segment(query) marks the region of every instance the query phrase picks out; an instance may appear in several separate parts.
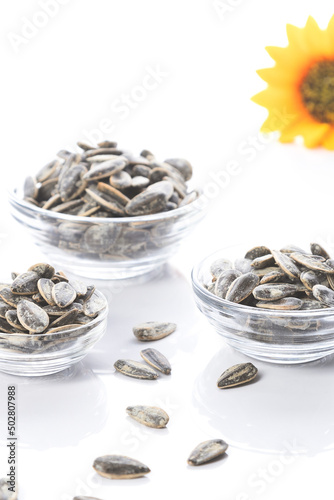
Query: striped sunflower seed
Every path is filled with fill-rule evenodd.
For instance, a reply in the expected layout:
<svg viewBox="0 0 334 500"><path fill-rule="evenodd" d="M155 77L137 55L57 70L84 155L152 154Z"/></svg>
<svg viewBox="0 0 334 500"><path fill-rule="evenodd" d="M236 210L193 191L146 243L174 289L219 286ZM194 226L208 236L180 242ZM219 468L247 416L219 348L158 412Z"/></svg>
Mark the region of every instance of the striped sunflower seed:
<svg viewBox="0 0 334 500"><path fill-rule="evenodd" d="M260 280L258 276L257 276L251 272L240 276L233 281L228 290L226 294L226 299L232 302L239 303L246 299L253 291L256 286L258 285Z"/></svg>
<svg viewBox="0 0 334 500"><path fill-rule="evenodd" d="M163 373L167 375L171 373L171 366L169 362L165 356L157 350L152 348L147 348L149 349L145 349L140 352L141 357L150 365L154 368Z"/></svg>
<svg viewBox="0 0 334 500"><path fill-rule="evenodd" d="M40 333L45 331L49 324L49 318L46 312L40 307L32 302L28 301L24 299L21 299L17 307L17 316L20 323L23 327L31 333Z"/></svg>
<svg viewBox="0 0 334 500"><path fill-rule="evenodd" d="M143 363L135 361L130 360L118 359L114 364L115 369L121 373L130 377L149 380L154 380L158 378L157 372L148 366Z"/></svg>
<svg viewBox="0 0 334 500"><path fill-rule="evenodd" d="M169 335L175 331L177 326L175 323L157 322L152 321L150 322L145 322L133 327L133 332L136 338L141 341L152 341L159 340Z"/></svg>
<svg viewBox="0 0 334 500"><path fill-rule="evenodd" d="M223 389L236 386L242 385L249 382L255 378L259 370L251 363L241 363L233 366L224 371L219 378L217 382L218 388Z"/></svg>
<svg viewBox="0 0 334 500"><path fill-rule="evenodd" d="M138 406L130 406L126 408L126 413L134 419L140 423L149 427L156 428L165 428L169 421L169 416L165 411L160 408L152 406L136 405Z"/></svg>
<svg viewBox="0 0 334 500"><path fill-rule="evenodd" d="M149 473L150 469L142 463L134 459L125 456L119 455L107 455L96 458L94 462L93 467L97 473L101 476L105 478L112 479L131 479L140 477Z"/></svg>
<svg viewBox="0 0 334 500"><path fill-rule="evenodd" d="M191 453L188 459L188 464L193 466L197 466L205 464L210 462L223 456L228 448L228 444L221 439L215 439L201 442Z"/></svg>

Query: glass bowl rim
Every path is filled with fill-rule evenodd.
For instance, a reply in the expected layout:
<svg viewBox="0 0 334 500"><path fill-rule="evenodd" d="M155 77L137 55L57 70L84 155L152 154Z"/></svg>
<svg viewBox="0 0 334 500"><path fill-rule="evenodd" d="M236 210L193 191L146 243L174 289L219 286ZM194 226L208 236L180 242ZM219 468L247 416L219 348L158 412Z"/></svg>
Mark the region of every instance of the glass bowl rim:
<svg viewBox="0 0 334 500"><path fill-rule="evenodd" d="M184 206L165 212L160 212L156 214L143 215L139 216L117 217L87 217L55 212L38 207L37 207L21 198L17 194L17 187L7 189L10 202L20 206L25 209L47 217L73 223L80 222L99 224L118 223L151 222L170 219L176 216L188 215L193 212L199 212L204 210L208 204L208 199L203 193L201 189L196 189L199 195L194 201ZM196 209L196 204L198 205L197 210Z"/></svg>
<svg viewBox="0 0 334 500"><path fill-rule="evenodd" d="M81 328L87 328L87 331L84 333L90 333L95 327L99 323L103 321L107 318L109 309L108 302L104 294L100 290L95 290L94 293L96 293L105 301L105 306L103 310L99 312L97 316L88 324L77 325L77 328L73 328L59 332L51 333L38 333L34 334L24 333L0 333L1 338L13 338L13 337L22 339L23 338L37 340L46 338L51 335L53 336L62 335L75 332Z"/></svg>
<svg viewBox="0 0 334 500"><path fill-rule="evenodd" d="M224 308L236 314L251 313L258 316L271 318L280 315L287 316L293 319L301 317L310 317L327 316L334 315L334 307L330 307L318 309L294 310L281 310L277 309L271 310L249 306L232 302L218 297L207 290L199 280L199 274L205 267L208 261L213 260L216 255L223 255L224 249L229 248L232 246L222 248L212 253L201 259L198 263L194 265L191 274L192 285L195 292L197 291L202 301L204 298L215 307L224 306Z"/></svg>

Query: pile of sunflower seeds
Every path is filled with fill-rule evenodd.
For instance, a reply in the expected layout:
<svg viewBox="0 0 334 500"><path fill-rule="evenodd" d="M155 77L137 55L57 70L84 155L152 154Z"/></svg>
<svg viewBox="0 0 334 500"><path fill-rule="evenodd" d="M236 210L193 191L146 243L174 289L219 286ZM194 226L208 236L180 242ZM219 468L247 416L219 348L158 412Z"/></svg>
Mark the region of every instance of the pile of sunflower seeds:
<svg viewBox="0 0 334 500"><path fill-rule="evenodd" d="M58 158L41 169L35 177L28 177L25 182L23 196L26 201L53 214L67 214L71 216L86 217L85 221L79 220L64 221L37 214L36 216L46 222L43 234L47 244L58 247L79 257L97 260L126 261L148 257L170 243L170 235L175 231L175 224L183 214L176 212L175 216L153 221L138 220L138 216L171 212L175 209L192 203L198 196L197 191L188 191L187 182L192 176L192 167L187 160L171 158L159 163L151 152L143 150L138 157L124 150L117 148L117 142L105 141L94 147L78 142L82 150L81 155L62 150L58 154ZM121 222L123 218L130 216L134 220ZM103 221L107 218L116 218L116 221ZM96 222L97 217L102 222Z"/></svg>
<svg viewBox="0 0 334 500"><path fill-rule="evenodd" d="M88 217L115 217L138 216L158 213L176 209L194 201L198 195L196 191L189 192L186 183L192 176L192 166L186 159L174 158L159 162L151 152L143 150L138 157L125 150L118 148L116 142L105 141L100 143L95 147L80 142L76 143L83 150L79 155L66 150L58 152L58 158L46 165L37 173L36 177L28 177L25 182L24 189L24 199L37 206L55 212Z"/></svg>
<svg viewBox="0 0 334 500"><path fill-rule="evenodd" d="M29 353L52 352L77 337L86 333L90 323L106 306L105 302L95 291L95 285L86 286L83 282L76 280L69 280L63 272L56 272L52 266L46 263L38 263L30 267L27 272L20 274L12 273L12 283L0 283L0 349L9 349L18 352Z"/></svg>
<svg viewBox="0 0 334 500"><path fill-rule="evenodd" d="M211 266L212 282L204 286L212 293L218 297L232 302L260 308L276 310L309 310L334 307L334 261L323 247L316 243L311 243L309 252L292 245L285 246L279 250L271 250L265 246L257 246L248 251L243 258L237 259L234 263L224 258L216 260Z"/></svg>

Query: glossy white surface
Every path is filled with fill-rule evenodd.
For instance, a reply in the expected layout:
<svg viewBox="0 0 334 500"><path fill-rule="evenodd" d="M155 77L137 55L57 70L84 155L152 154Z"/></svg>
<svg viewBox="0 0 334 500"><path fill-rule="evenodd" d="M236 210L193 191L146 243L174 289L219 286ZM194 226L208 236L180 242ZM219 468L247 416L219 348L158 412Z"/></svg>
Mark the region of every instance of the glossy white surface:
<svg viewBox="0 0 334 500"><path fill-rule="evenodd" d="M16 54L7 39L10 32L20 33L23 17L32 19L40 4L19 0L1 5L4 74L2 114L6 124L2 136L0 199L0 282L42 258L9 217L6 202L6 189L51 160L59 148L73 147L77 139L86 139L89 131L97 132L102 120L108 119L116 126L106 136L137 152L147 146L161 159L172 156L186 156L195 167L195 184L201 184L214 202L210 214L169 265L166 273L154 282L100 289L109 296L110 306L108 333L80 365L53 377L32 380L0 374L0 474L7 474L6 423L6 385L16 383L18 392L18 415L20 500L71 500L76 494L106 499L134 500L182 498L220 500L332 499L334 402L333 389L333 360L329 359L303 366L289 367L258 363L261 375L252 385L220 392L214 384L226 366L247 359L229 349L198 312L192 298L189 275L193 263L220 247L252 241L304 244L314 239L333 252L333 153L320 150L309 151L298 145L267 143L257 132L267 112L250 102L250 96L265 87L254 71L272 64L264 49L266 45L286 45L285 22L303 25L311 12L324 28L333 12L330 2L280 0L279 5L265 0L220 2L228 7L224 19L219 18L212 1L171 0L167 2L87 0L67 2ZM178 329L173 335L152 345L163 352L172 362L172 374L151 382L132 380L114 372L113 363L119 357L139 358L139 350L148 346L137 342L130 330L134 323L151 319L176 321ZM99 478L91 467L96 456L118 452L144 461L153 471L143 479L119 482ZM224 460L197 469L185 463L191 450L202 440L222 437L231 445ZM123 117L111 105L140 85L149 67L159 68L168 75ZM131 404L153 404L163 407L171 416L166 430L147 429L126 416L125 407ZM238 166L233 175L226 175L231 161Z"/></svg>

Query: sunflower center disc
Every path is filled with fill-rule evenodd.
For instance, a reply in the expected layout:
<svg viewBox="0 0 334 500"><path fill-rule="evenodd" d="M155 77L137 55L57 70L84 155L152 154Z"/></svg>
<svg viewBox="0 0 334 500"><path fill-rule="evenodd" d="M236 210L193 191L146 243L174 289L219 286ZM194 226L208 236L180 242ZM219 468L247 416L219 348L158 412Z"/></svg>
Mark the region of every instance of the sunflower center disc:
<svg viewBox="0 0 334 500"><path fill-rule="evenodd" d="M322 61L312 65L302 82L300 88L303 102L310 114L318 121L324 123L334 123L334 61Z"/></svg>

